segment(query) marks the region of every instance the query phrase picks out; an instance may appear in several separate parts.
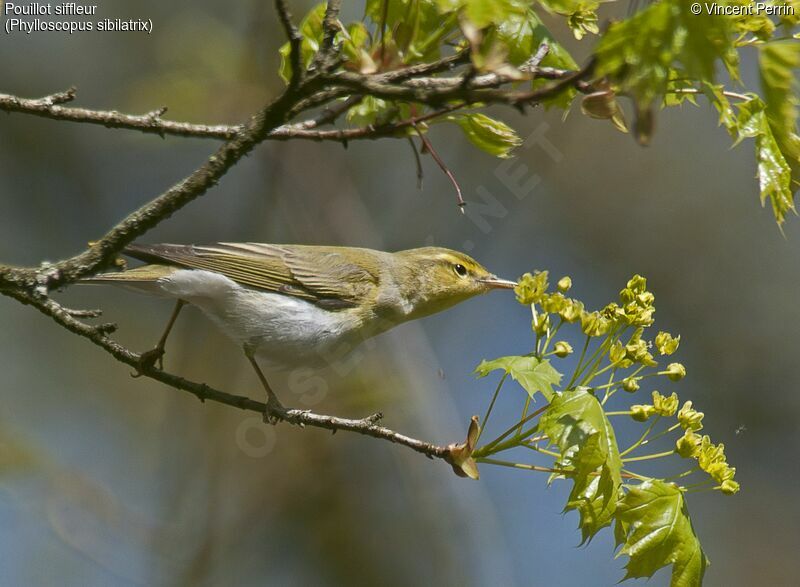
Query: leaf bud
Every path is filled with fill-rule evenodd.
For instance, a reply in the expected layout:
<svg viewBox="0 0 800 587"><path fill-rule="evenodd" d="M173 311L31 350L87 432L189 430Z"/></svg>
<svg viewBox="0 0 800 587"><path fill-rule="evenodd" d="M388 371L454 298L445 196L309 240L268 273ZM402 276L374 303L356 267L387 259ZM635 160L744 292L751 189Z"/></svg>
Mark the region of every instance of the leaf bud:
<svg viewBox="0 0 800 587"><path fill-rule="evenodd" d="M622 383L622 389L629 393L635 393L639 389L639 385L636 379L632 377L627 377L629 378L624 379Z"/></svg>
<svg viewBox="0 0 800 587"><path fill-rule="evenodd" d="M631 406L631 416L635 421L642 422L647 421L655 412L655 408L651 405L642 405L636 404Z"/></svg>
<svg viewBox="0 0 800 587"><path fill-rule="evenodd" d="M674 381L678 381L682 379L686 376L686 369L682 364L678 363L672 363L667 366L667 370L664 372L670 380Z"/></svg>

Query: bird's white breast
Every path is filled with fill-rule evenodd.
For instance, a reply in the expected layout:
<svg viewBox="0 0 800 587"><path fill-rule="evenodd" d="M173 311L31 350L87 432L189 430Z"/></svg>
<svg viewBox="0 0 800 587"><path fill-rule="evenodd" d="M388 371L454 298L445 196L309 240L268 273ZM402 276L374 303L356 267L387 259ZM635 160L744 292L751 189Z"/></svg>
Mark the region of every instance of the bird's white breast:
<svg viewBox="0 0 800 587"><path fill-rule="evenodd" d="M188 269L177 271L157 281L161 295L182 299L198 307L224 331L241 345L253 348L259 355L276 362L286 364L321 359L337 345L345 347L357 341L363 320L352 310L327 311L299 298L247 288L218 273Z"/></svg>

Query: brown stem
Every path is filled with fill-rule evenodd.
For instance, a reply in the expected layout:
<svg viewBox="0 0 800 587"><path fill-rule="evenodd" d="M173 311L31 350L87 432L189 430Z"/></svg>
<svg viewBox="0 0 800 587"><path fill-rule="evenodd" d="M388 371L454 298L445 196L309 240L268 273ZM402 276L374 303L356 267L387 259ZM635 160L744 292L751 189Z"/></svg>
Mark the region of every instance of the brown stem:
<svg viewBox="0 0 800 587"><path fill-rule="evenodd" d="M463 198L460 186L454 175L436 151L430 141L419 128L416 119L412 124L418 135L423 146L422 153L428 152L436 163L449 179L454 187L457 197L457 204L463 214L466 203Z"/></svg>

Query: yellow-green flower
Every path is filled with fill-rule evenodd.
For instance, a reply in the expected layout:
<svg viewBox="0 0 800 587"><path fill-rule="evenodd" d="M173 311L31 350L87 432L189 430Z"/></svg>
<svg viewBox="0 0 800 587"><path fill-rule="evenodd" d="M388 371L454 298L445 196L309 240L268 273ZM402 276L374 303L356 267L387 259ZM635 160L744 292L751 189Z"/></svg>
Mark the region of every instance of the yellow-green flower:
<svg viewBox="0 0 800 587"><path fill-rule="evenodd" d="M703 435L698 457L698 464L703 470L710 474L715 471L719 471L719 467L714 466L716 465L723 464L727 465L724 450L724 444L713 445L710 440L709 436Z"/></svg>
<svg viewBox="0 0 800 587"><path fill-rule="evenodd" d="M545 313L539 313L536 318L532 320L532 329L537 335L542 336L546 334L550 326L549 314Z"/></svg>
<svg viewBox="0 0 800 587"><path fill-rule="evenodd" d="M631 361L639 363L646 366L656 366L657 364L652 355L649 351L647 342L640 338L638 338L638 332L626 346L626 350L627 356Z"/></svg>
<svg viewBox="0 0 800 587"><path fill-rule="evenodd" d="M568 342L564 341L557 341L554 346L554 354L558 357L563 358L571 354L572 354L573 350L572 346Z"/></svg>
<svg viewBox="0 0 800 587"><path fill-rule="evenodd" d="M702 440L700 436L694 433L691 429L687 429L682 437L679 438L676 443L676 451L682 458L689 458L696 457L699 452Z"/></svg>
<svg viewBox="0 0 800 587"><path fill-rule="evenodd" d="M634 294L642 293L646 290L647 280L640 275L636 274L627 282L627 289L631 290Z"/></svg>
<svg viewBox="0 0 800 587"><path fill-rule="evenodd" d="M679 402L678 396L674 392L668 397L661 394L657 391L652 392L653 405L656 412L662 416L669 417L675 414L678 408Z"/></svg>
<svg viewBox="0 0 800 587"><path fill-rule="evenodd" d="M609 320L616 323L625 318L625 313L623 309L617 304L612 302L602 309L601 314Z"/></svg>
<svg viewBox="0 0 800 587"><path fill-rule="evenodd" d="M628 318L631 322L633 324L637 326L649 326L653 324L654 320L653 316L655 309L651 307L647 308L642 308L640 309L632 315L629 315Z"/></svg>
<svg viewBox="0 0 800 587"><path fill-rule="evenodd" d="M696 431L702 429L702 420L705 414L692 408L692 401L686 401L678 413L678 420L683 429Z"/></svg>
<svg viewBox="0 0 800 587"><path fill-rule="evenodd" d="M731 479L721 482L720 489L724 495L733 495L739 492L740 488L739 483Z"/></svg>
<svg viewBox="0 0 800 587"><path fill-rule="evenodd" d="M635 296L635 301L641 306L645 308L651 307L654 303L655 299L653 292L645 291L640 293Z"/></svg>
<svg viewBox="0 0 800 587"><path fill-rule="evenodd" d="M609 359L612 365L619 365L626 359L627 353L625 346L619 341L616 341L609 350Z"/></svg>
<svg viewBox="0 0 800 587"><path fill-rule="evenodd" d="M533 274L525 273L520 279L515 289L516 297L520 304L529 305L539 302L549 286L548 279L548 271L538 272L538 271Z"/></svg>
<svg viewBox="0 0 800 587"><path fill-rule="evenodd" d="M655 338L655 345L661 355L671 355L677 350L680 340L680 336L673 338L671 334L666 332L660 331Z"/></svg>
<svg viewBox="0 0 800 587"><path fill-rule="evenodd" d="M543 295L539 303L544 312L558 314L565 308L568 303L568 301L561 292L555 292L554 293Z"/></svg>
<svg viewBox="0 0 800 587"><path fill-rule="evenodd" d="M667 366L665 373L671 381L678 381L682 379L686 376L686 369L682 364L678 363L672 363Z"/></svg>
<svg viewBox="0 0 800 587"><path fill-rule="evenodd" d="M568 276L564 276L557 282L557 286L560 291L565 293L571 289L572 285L572 279Z"/></svg>
<svg viewBox="0 0 800 587"><path fill-rule="evenodd" d="M563 308L559 311L559 315L567 322L573 323L578 320L584 312L584 306L582 302L572 299L568 299Z"/></svg>
<svg viewBox="0 0 800 587"><path fill-rule="evenodd" d="M601 336L606 334L610 331L611 327L610 321L599 313L600 312L583 312L580 317L582 331L589 336Z"/></svg>

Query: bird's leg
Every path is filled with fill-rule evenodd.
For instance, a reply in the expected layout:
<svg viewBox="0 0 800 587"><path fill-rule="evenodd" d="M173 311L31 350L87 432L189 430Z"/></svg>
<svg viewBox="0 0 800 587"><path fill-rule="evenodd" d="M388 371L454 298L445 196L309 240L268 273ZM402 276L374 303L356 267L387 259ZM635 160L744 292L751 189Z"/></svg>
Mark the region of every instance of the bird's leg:
<svg viewBox="0 0 800 587"><path fill-rule="evenodd" d="M274 425L281 419L280 415L286 411L285 407L281 403L269 384L266 378L255 359L253 351L249 350L245 348L245 354L255 371L266 392L267 396L266 408L264 415L264 421Z"/></svg>
<svg viewBox="0 0 800 587"><path fill-rule="evenodd" d="M165 350L165 344L182 308L186 303L184 300L178 299L169 320L163 333L155 347L141 354L140 361L142 368L151 368L157 365L158 369L163 369L163 357Z"/></svg>

